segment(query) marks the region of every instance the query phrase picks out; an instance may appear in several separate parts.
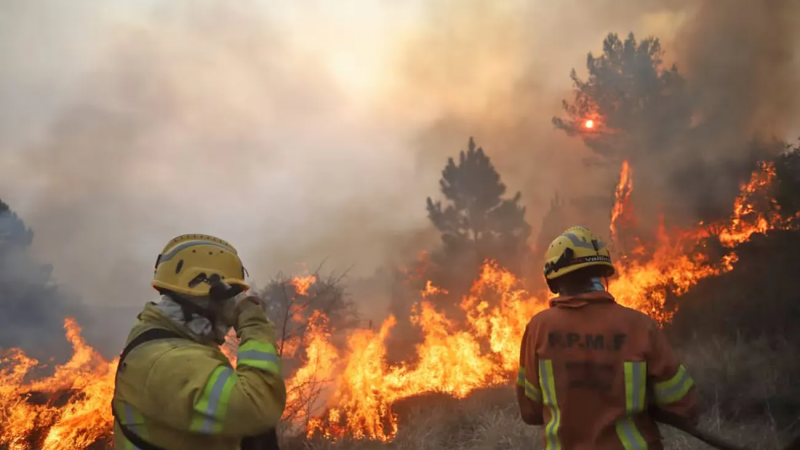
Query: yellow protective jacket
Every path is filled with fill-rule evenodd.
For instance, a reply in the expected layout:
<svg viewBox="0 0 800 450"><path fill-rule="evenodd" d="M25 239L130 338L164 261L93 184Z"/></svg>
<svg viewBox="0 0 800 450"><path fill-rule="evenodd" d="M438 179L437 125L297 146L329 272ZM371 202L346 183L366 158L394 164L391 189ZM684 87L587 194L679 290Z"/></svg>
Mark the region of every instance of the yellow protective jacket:
<svg viewBox="0 0 800 450"><path fill-rule="evenodd" d="M128 337L128 343L147 329L160 328L176 332L186 339L162 339L144 343L132 350L123 363L117 378L113 407L121 421L134 433L148 443L166 450L239 450L241 438L263 434L276 426L284 410L287 391L281 375L281 363L275 348L274 327L259 310L245 310L239 318L240 347L236 370L232 368L227 358L212 340L202 341L163 314L154 304L147 304ZM121 450L136 450L135 446L126 439L115 420L114 429L114 448Z"/></svg>

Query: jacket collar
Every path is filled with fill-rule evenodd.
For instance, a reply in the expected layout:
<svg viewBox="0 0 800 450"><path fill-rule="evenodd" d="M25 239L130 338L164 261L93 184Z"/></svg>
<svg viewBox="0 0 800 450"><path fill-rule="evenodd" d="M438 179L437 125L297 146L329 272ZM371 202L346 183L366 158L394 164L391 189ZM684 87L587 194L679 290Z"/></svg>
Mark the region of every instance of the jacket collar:
<svg viewBox="0 0 800 450"><path fill-rule="evenodd" d="M615 303L614 297L606 291L594 291L571 296L561 296L551 299L549 303L550 307L571 308L580 308L590 304L602 304Z"/></svg>
<svg viewBox="0 0 800 450"><path fill-rule="evenodd" d="M165 312L160 309L156 303L150 302L145 307L143 311L138 316L140 323L148 324L154 327L167 329L177 333L183 337L201 344L216 347L218 346L213 337L214 336L198 334L192 331L188 326L169 316Z"/></svg>

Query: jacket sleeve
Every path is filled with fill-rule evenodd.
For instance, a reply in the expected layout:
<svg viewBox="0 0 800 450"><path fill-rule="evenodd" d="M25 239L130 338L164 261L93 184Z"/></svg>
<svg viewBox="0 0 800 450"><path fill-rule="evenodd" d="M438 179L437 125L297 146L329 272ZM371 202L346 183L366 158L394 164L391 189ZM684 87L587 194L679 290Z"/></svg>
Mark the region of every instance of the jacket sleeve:
<svg viewBox="0 0 800 450"><path fill-rule="evenodd" d="M517 376L516 391L521 417L526 424L533 425L543 425L544 421L542 413L543 409L541 392L538 379L538 363L535 351L535 346L531 346L529 342L529 325L525 330L520 347L519 368Z"/></svg>
<svg viewBox="0 0 800 450"><path fill-rule="evenodd" d="M651 321L649 334L650 340L649 353L647 359L648 380L649 390L653 395L655 406L669 413L675 414L694 423L698 420L699 412L697 391L693 379L685 367L677 358L665 336L656 323Z"/></svg>
<svg viewBox="0 0 800 450"><path fill-rule="evenodd" d="M261 434L276 426L283 412L286 401L286 389L281 373L281 362L275 347L274 328L263 313L254 309L241 313L239 331L240 343L236 370L215 355L215 349L192 347L179 347L167 352L156 361L147 379L145 400L142 405L142 413L176 429L187 430L198 433L241 437Z"/></svg>

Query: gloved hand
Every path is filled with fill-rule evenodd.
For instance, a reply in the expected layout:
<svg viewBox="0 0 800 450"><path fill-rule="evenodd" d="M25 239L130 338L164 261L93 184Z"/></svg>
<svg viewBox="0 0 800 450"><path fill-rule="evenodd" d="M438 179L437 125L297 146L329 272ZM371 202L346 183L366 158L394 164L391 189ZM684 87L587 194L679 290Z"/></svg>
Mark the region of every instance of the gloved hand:
<svg viewBox="0 0 800 450"><path fill-rule="evenodd" d="M242 315L253 314L259 314L266 317L266 309L264 303L257 297L253 295L249 295L235 303L235 314L237 318L241 317Z"/></svg>
<svg viewBox="0 0 800 450"><path fill-rule="evenodd" d="M228 328L236 326L238 321L238 303L236 298L232 298L216 303L221 306L219 306L219 315L220 321L224 326Z"/></svg>
<svg viewBox="0 0 800 450"><path fill-rule="evenodd" d="M264 340L271 343L275 343L274 332L274 326L269 320L266 314L266 309L264 303L257 297L249 295L237 303L235 310L236 316L236 321L234 325L237 335L241 338L244 332L252 331L260 335L259 339Z"/></svg>

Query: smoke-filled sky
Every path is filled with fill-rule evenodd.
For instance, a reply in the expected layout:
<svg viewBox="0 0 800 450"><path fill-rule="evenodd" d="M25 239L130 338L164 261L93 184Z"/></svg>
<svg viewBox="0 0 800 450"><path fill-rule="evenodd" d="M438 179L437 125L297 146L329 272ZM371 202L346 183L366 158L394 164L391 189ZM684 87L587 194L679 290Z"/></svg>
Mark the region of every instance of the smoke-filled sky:
<svg viewBox="0 0 800 450"><path fill-rule="evenodd" d="M424 197L438 194L437 178L448 157L465 148L470 134L487 150L511 191L520 190L535 230L555 191L577 194L613 179L579 163L587 154L581 143L555 130L549 122L571 90L569 72L573 67L583 76L587 52L599 52L607 32L661 37L667 57L708 90L708 102L725 102L757 128L766 123L784 139L798 133L795 82L798 2L794 1L649 0L645 1L527 0L406 0L290 1L132 0L109 2L85 0L3 0L0 4L0 194L35 231L34 247L41 260L54 263L56 277L90 304L133 305L152 299L149 280L156 255L170 238L183 233L211 233L238 246L253 279L262 282L279 270L295 272L303 261L314 266L328 256L328 268L355 267L355 273L369 273L381 263L398 261L430 243Z"/></svg>

